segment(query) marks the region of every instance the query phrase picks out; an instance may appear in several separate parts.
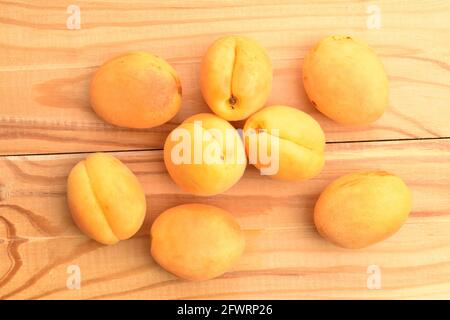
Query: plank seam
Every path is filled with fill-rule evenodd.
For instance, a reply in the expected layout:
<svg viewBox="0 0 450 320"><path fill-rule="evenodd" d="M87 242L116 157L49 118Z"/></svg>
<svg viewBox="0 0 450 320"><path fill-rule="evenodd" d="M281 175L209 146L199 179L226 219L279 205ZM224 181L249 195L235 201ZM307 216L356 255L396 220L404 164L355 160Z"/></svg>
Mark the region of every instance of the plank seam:
<svg viewBox="0 0 450 320"><path fill-rule="evenodd" d="M136 149L114 150L106 150L84 151L63 152L45 153L34 153L26 154L28 153L8 154L0 154L0 158L9 157L34 156L52 156L71 155L90 154L99 152L110 153L118 153L154 151L163 151L163 148L145 148L141 149ZM398 139L366 140L360 140L338 141L327 141L326 144L344 144L367 143L372 143L395 142L421 141L438 140L450 140L450 137L426 137L422 138L402 138Z"/></svg>

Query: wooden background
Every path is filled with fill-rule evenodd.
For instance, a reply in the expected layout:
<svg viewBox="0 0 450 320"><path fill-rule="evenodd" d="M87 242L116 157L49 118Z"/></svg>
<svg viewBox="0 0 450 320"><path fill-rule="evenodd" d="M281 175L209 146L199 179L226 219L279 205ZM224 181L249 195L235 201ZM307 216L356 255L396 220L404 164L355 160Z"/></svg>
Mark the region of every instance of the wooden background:
<svg viewBox="0 0 450 320"><path fill-rule="evenodd" d="M131 1L120 0L26 1L0 1L0 299L58 299L142 298L163 299L198 298L450 298L450 1L303 1L298 0L218 1ZM228 192L214 197L201 198L182 193L168 177L162 159L161 147L168 132L189 115L209 110L201 98L198 83L199 61L209 44L219 36L230 33L252 36L266 47L274 63L274 87L268 104L288 104L307 111L322 124L327 137L326 168L317 178L301 183L286 183L261 176L250 166L243 179ZM384 62L391 84L390 108L378 122L366 127L344 127L333 123L318 113L307 101L301 82L301 64L306 51L323 36L343 33L360 37L374 47ZM312 208L321 190L335 177L363 169L384 169L400 175L413 190L413 212L401 230L388 240L368 248L354 251L337 248L319 237L312 223ZM245 253L233 270L217 279L196 283L179 280L158 267L150 257L148 233L152 221L164 209L187 202L209 203L231 210L245 230L248 244ZM148 130L130 130L110 126L95 116L88 103L88 83L93 72L104 60L131 50L146 50L166 58L180 74L184 93L182 109L172 121L160 127ZM133 239L111 246L103 246L85 237L72 223L65 201L66 177L71 167L89 152L108 151L119 157L135 172L145 188L148 204L147 219L142 229ZM66 287L69 265L80 265L82 278L81 289L72 291ZM77 4L81 9L81 30L67 30L68 4ZM381 290L367 289L367 267L377 264L381 271ZM381 9L381 29L367 29L368 9L373 3Z"/></svg>

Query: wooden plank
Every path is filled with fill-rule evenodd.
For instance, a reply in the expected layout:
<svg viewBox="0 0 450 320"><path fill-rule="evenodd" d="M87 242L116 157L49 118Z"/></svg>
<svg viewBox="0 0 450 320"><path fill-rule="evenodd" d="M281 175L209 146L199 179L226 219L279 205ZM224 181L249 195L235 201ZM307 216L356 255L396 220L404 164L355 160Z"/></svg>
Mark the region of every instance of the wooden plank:
<svg viewBox="0 0 450 320"><path fill-rule="evenodd" d="M200 95L198 84L199 61L209 44L220 35L233 33L251 36L261 42L268 50L274 64L274 87L268 104L286 104L296 106L312 114L324 126L328 141L350 141L429 137L449 137L450 99L450 50L448 38L450 27L448 23L450 5L449 1L376 1L381 10L381 29L367 29L367 8L373 2L339 1L267 1L141 1L76 1L81 9L81 30L66 30L67 8L65 3L42 1L0 1L0 154L58 153L104 150L136 150L162 147L165 136L178 123L190 115L208 110ZM306 52L320 37L337 33L348 33L360 37L373 46L383 59L391 81L391 98L389 111L375 124L361 128L350 128L337 125L320 115L307 101L301 82L301 63ZM184 97L182 110L170 123L150 130L129 130L109 126L96 117L90 108L88 100L88 83L93 71L106 59L131 50L146 50L167 58L178 71L182 79Z"/></svg>
<svg viewBox="0 0 450 320"><path fill-rule="evenodd" d="M167 175L159 151L116 153L137 175L144 187L148 202L147 220L136 237L113 246L103 246L83 236L70 220L65 201L66 176L71 168L84 154L41 156L0 157L0 298L90 298L313 298L450 298L450 139L417 141L327 144L326 168L317 178L301 183L282 182L259 176L255 168L249 167L241 181L225 194L207 198L191 196L180 191ZM312 222L312 208L320 192L333 179L343 174L366 169L383 169L397 174L405 180L413 192L413 213L399 232L387 240L368 248L356 251L341 249L323 240L316 232ZM166 208L188 202L209 203L231 210L245 230L248 244L245 253L233 270L218 279L196 283L178 280L158 267L150 257L148 232L153 219ZM382 290L369 290L366 286L368 265L378 265L382 273ZM67 267L74 264L80 266L82 278L81 290L66 289Z"/></svg>

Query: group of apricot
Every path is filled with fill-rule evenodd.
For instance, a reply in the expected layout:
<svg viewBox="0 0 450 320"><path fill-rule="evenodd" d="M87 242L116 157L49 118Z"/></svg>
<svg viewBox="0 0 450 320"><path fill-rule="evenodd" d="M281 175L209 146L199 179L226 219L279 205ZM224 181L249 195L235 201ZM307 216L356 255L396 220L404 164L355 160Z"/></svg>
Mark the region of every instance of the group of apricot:
<svg viewBox="0 0 450 320"><path fill-rule="evenodd" d="M213 112L194 115L188 118L169 134L164 146L164 162L170 177L183 191L200 196L211 196L225 191L237 183L245 171L249 147L229 121L246 120L243 132L252 129L257 136L270 135L278 142L279 168L271 177L275 179L299 181L311 178L319 174L324 164L325 135L319 123L312 117L296 108L282 105L264 107L272 86L272 63L264 48L254 40L239 36L226 36L215 41L208 49L202 60L200 74L200 87L204 100ZM361 41L348 36L331 36L323 39L308 52L303 65L303 85L312 104L330 119L345 125L363 125L373 122L382 115L388 103L388 80L381 61L370 47ZM314 209L314 222L319 233L334 244L347 248L362 248L382 240L396 232L406 220L411 210L411 192L398 176L379 170L347 174L330 183L320 195ZM181 278L191 280L202 280L214 278L226 272L244 251L246 237L232 214L215 206L192 203L171 208L158 215L151 228L151 255L161 267ZM92 79L90 87L91 106L100 118L116 126L139 129L159 126L173 118L180 108L182 100L181 82L174 68L165 60L145 52L131 52L108 61L97 70ZM130 169L115 157L102 153L94 153L74 166L68 177L67 194L69 209L76 224L85 234L103 244L113 244L131 237L141 228L146 214L146 199L142 186ZM179 127L194 138L195 123L200 123L200 139L193 139L194 143L217 150L217 160L210 163L177 163L173 158L177 140L174 134ZM226 150L223 141L209 133L213 130L233 132L236 143L231 152ZM262 171L263 165L257 156L254 166ZM245 161L238 161L238 154L243 154ZM231 157L232 161L225 161L224 156ZM268 145L268 152L276 152Z"/></svg>

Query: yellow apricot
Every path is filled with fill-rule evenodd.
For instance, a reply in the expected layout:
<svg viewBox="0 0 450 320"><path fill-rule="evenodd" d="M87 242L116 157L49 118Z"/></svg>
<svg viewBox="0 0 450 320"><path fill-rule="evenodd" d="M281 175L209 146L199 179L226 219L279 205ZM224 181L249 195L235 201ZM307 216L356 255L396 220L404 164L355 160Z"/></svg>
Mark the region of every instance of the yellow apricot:
<svg viewBox="0 0 450 320"><path fill-rule="evenodd" d="M226 121L212 114L202 113L190 117L170 133L165 142L164 149L164 161L169 174L173 180L181 189L192 194L205 196L218 194L232 187L243 176L246 166L245 150L241 138L233 126Z"/></svg>
<svg viewBox="0 0 450 320"><path fill-rule="evenodd" d="M143 52L131 52L110 60L101 66L94 75L90 87L90 98L92 107L99 117L107 122L121 127L136 128L149 128L161 125L175 116L181 105L181 86L179 78L175 70L164 60L149 53Z"/></svg>
<svg viewBox="0 0 450 320"><path fill-rule="evenodd" d="M202 204L184 204L167 210L157 217L151 228L151 254L157 263L168 271L181 278L189 280L205 280L217 277L226 272L243 253L245 245L245 237L237 222L230 213L218 207Z"/></svg>
<svg viewBox="0 0 450 320"><path fill-rule="evenodd" d="M244 119L262 107L270 94L272 82L272 64L264 48L252 39L240 36L226 36L215 41L208 49L202 61L200 75L200 84L202 93L206 102L212 111L224 119L231 121L240 120Z"/></svg>
<svg viewBox="0 0 450 320"><path fill-rule="evenodd" d="M398 176L382 171L370 171L350 174L340 177L327 186L320 196L316 204L314 212L314 222L319 233L324 237L335 244L347 248L362 248L380 241L392 235L400 228L407 218L411 210L411 193L408 187Z"/></svg>
<svg viewBox="0 0 450 320"><path fill-rule="evenodd" d="M272 161L278 161L278 171L271 173L267 173L272 177L277 179L297 181L311 178L319 174L324 164L324 157L325 137L322 129L317 121L307 114L295 108L281 105L265 107L251 116L246 122L244 127L245 139L245 147L250 163L253 163L261 172L274 164L263 158L263 155L267 155ZM267 141L267 146L262 143ZM252 141L252 133L255 137Z"/></svg>
<svg viewBox="0 0 450 320"><path fill-rule="evenodd" d="M69 209L76 224L86 235L103 244L114 244L121 240L130 238L139 230L144 220L146 212L146 199L142 187L134 174L119 160L113 156L102 153L95 153L75 165L68 176L67 187L67 197Z"/></svg>
<svg viewBox="0 0 450 320"><path fill-rule="evenodd" d="M378 119L384 112L388 104L388 79L381 61L372 49L366 44L354 38L347 36L330 36L323 39L309 51L304 60L303 69L303 83L307 94L313 105L325 115L339 123L357 125L370 123Z"/></svg>

